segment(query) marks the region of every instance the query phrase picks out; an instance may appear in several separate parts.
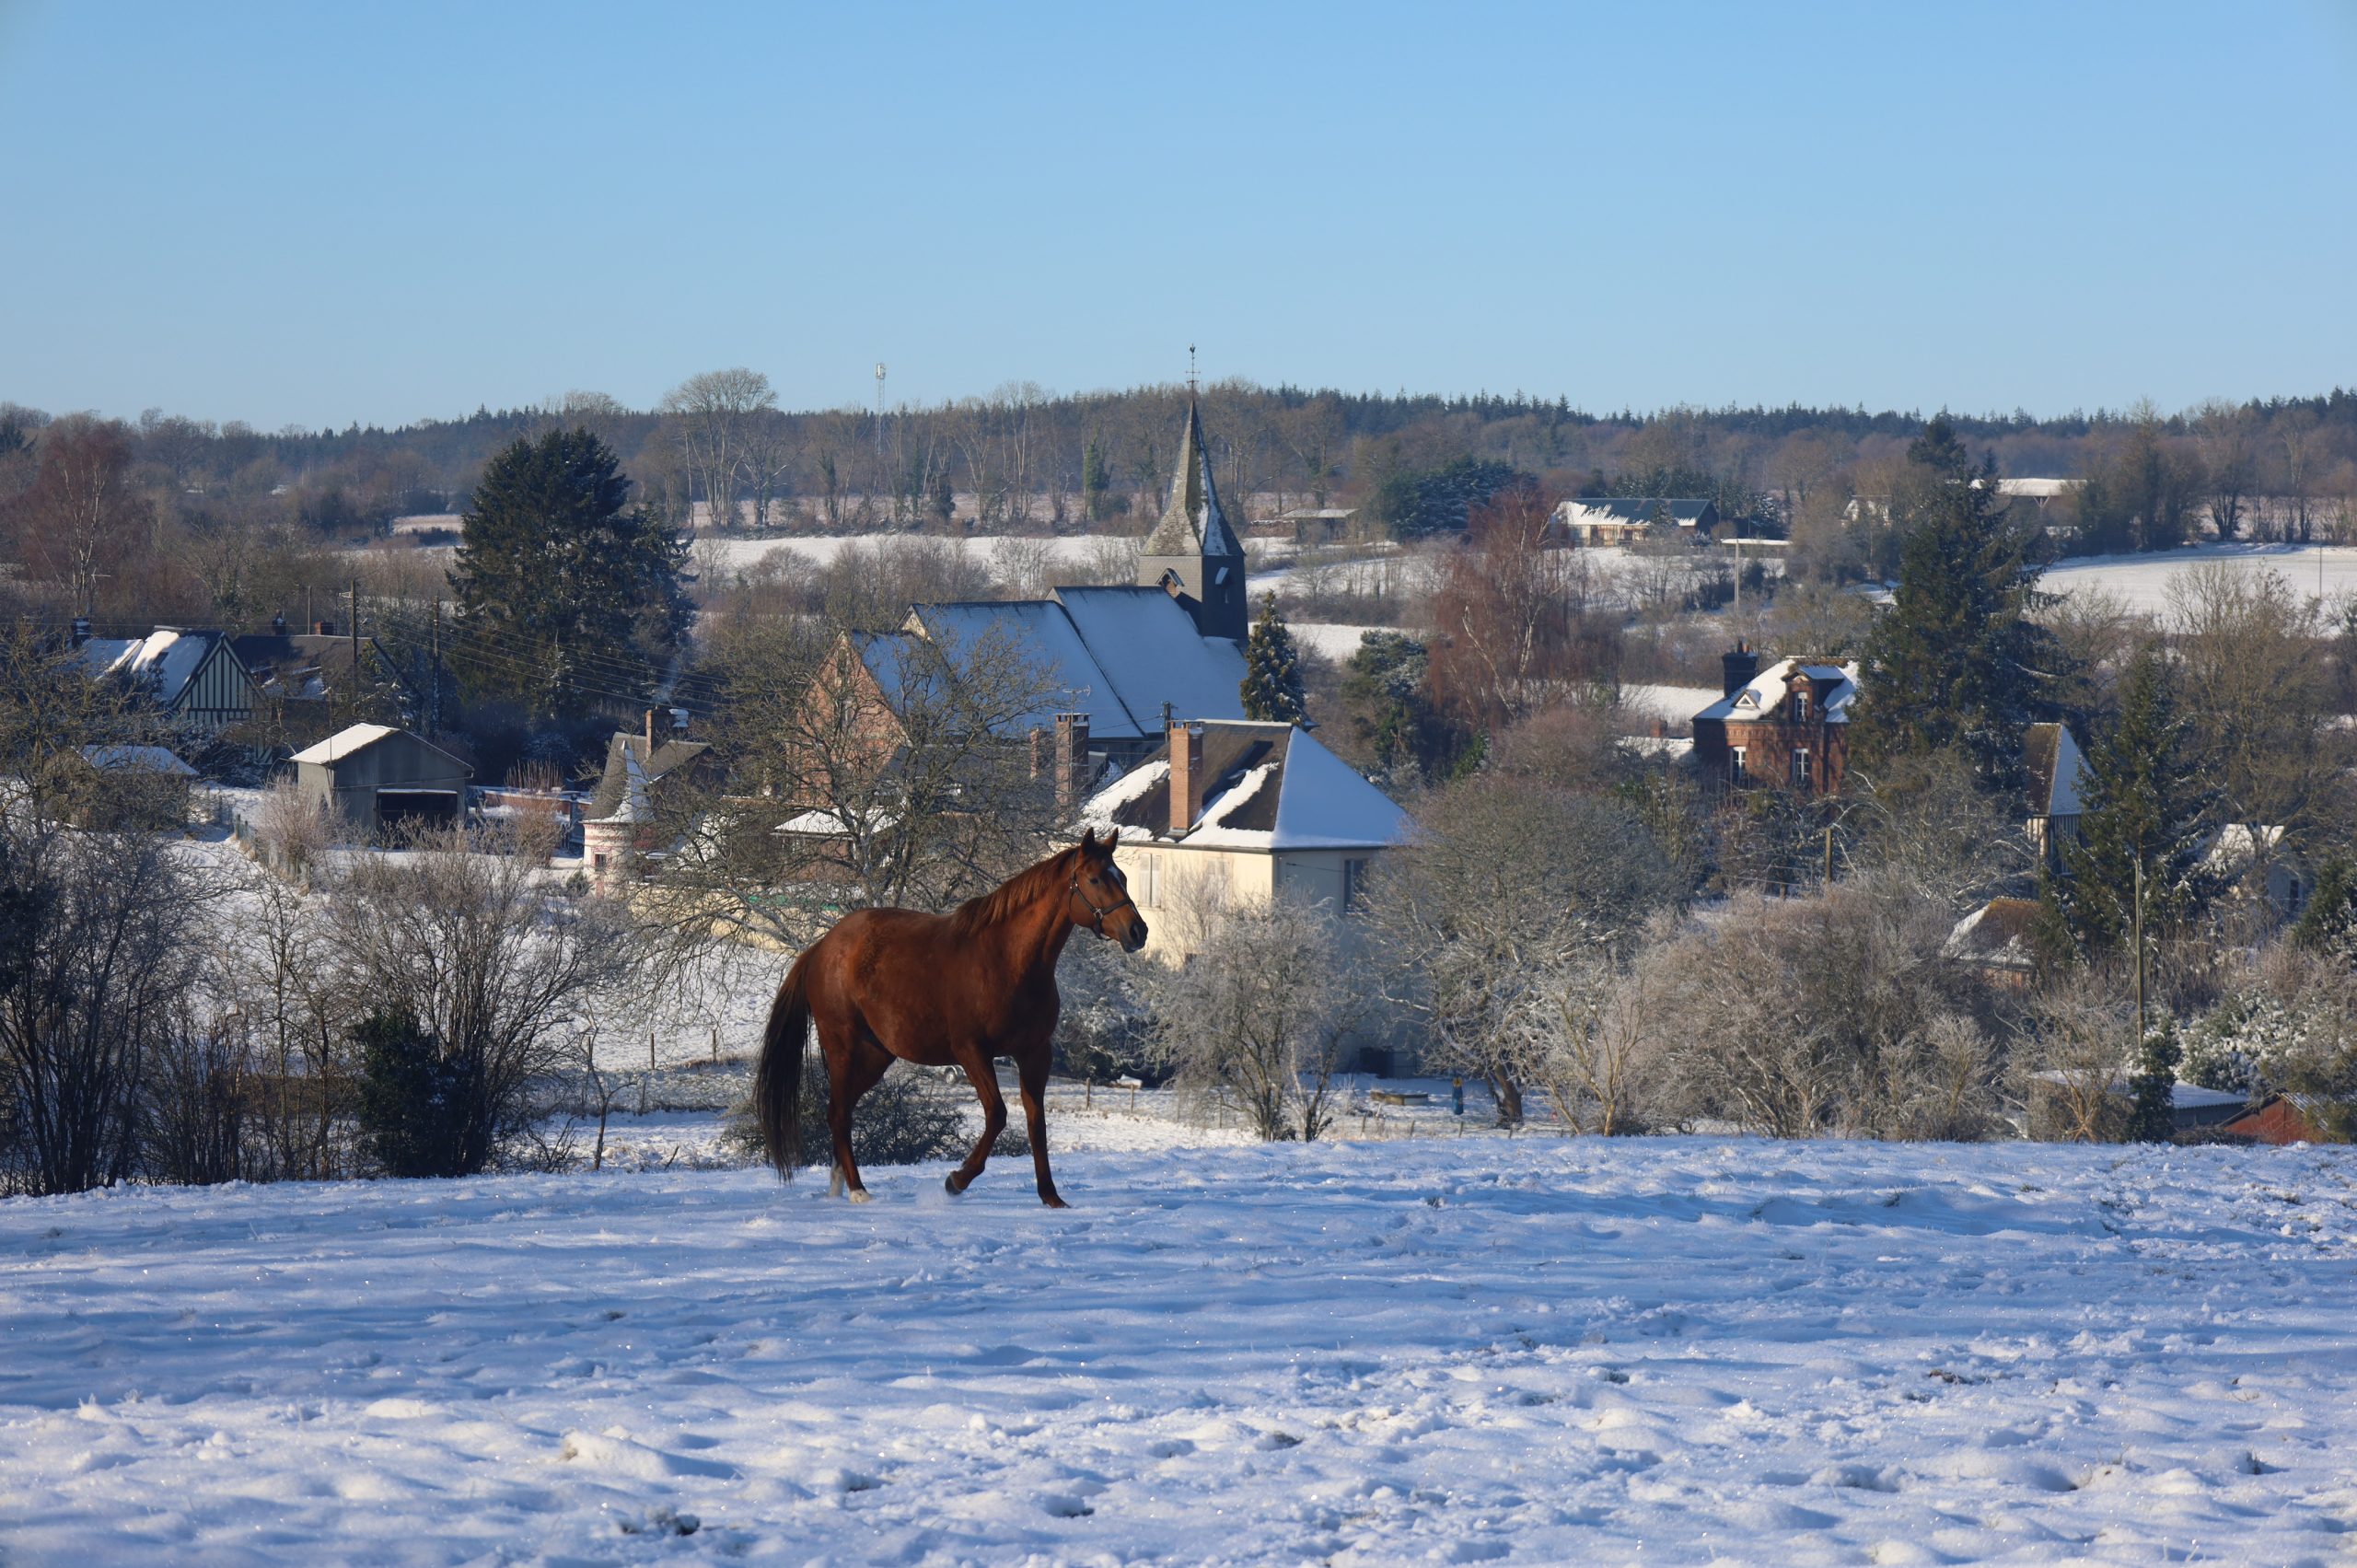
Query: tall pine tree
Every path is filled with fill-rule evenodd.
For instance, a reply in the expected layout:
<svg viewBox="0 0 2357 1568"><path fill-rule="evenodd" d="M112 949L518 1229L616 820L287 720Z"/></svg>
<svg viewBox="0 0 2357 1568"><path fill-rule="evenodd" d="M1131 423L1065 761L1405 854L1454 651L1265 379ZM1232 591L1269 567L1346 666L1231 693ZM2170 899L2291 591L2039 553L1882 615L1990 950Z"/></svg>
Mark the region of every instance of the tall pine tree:
<svg viewBox="0 0 2357 1568"><path fill-rule="evenodd" d="M459 637L480 637L488 651L470 666L479 694L517 703L539 715L565 719L603 700L606 706L642 700L684 633L689 611L678 580L687 548L660 517L627 503L632 485L612 451L586 428L519 439L492 458L474 490L450 579L460 611Z"/></svg>
<svg viewBox="0 0 2357 1568"><path fill-rule="evenodd" d="M2198 912L2209 895L2202 870L2207 820L2215 795L2203 785L2188 738L2188 722L2177 710L2168 666L2158 649L2149 645L2134 656L2122 679L2118 717L2091 749L2081 784L2081 836L2062 848L2066 876L2052 881L2055 900L2081 952L2106 954L2127 946L2134 923L2139 866L2142 870L2143 927L2149 937L2182 928Z"/></svg>
<svg viewBox="0 0 2357 1568"><path fill-rule="evenodd" d="M1256 721L1300 725L1306 719L1306 696L1297 653L1286 624L1277 612L1274 594L1264 595L1261 610L1249 633L1245 652L1247 670L1239 690L1246 716Z"/></svg>
<svg viewBox="0 0 2357 1568"><path fill-rule="evenodd" d="M1944 750L1959 754L1981 787L2009 791L2021 787L2024 729L2048 714L2041 665L2051 656L2050 641L2029 617L2040 568L2030 557L2030 534L2011 520L1988 465L1975 474L1944 421L1936 421L1910 450L1910 471L1892 498L1892 522L1903 537L1898 581L1890 608L1877 620L1864 649L1862 691L1850 725L1851 768L1876 788L1892 789L1926 757Z"/></svg>

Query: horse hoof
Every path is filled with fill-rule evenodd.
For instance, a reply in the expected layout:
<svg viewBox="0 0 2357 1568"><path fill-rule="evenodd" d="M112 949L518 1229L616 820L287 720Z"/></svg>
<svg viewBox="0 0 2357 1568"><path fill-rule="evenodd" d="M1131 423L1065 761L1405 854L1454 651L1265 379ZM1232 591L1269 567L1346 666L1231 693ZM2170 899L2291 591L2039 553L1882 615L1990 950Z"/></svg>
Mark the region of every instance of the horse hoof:
<svg viewBox="0 0 2357 1568"><path fill-rule="evenodd" d="M969 1183L961 1180L958 1173L954 1170L945 1178L945 1188L948 1194L955 1196L962 1195Z"/></svg>
<svg viewBox="0 0 2357 1568"><path fill-rule="evenodd" d="M853 1188L848 1193L849 1201L855 1203L865 1203L872 1201L872 1194L863 1188Z"/></svg>
<svg viewBox="0 0 2357 1568"><path fill-rule="evenodd" d="M1042 1205L1054 1209L1068 1209L1071 1205L1056 1194L1051 1193L1041 1195Z"/></svg>

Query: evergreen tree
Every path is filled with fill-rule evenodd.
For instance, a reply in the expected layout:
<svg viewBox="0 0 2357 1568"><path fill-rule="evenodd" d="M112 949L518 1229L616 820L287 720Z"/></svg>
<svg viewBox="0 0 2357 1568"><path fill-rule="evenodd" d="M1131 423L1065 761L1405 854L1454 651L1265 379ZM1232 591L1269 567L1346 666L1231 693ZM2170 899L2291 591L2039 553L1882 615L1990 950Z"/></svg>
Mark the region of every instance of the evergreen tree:
<svg viewBox="0 0 2357 1568"><path fill-rule="evenodd" d="M486 644L484 657L472 661L470 682L481 694L517 702L539 714L573 715L596 699L640 701L684 633L690 613L678 582L687 548L656 514L627 505L631 483L613 452L586 428L518 439L491 459L473 493L450 581L459 601L462 636L470 634Z"/></svg>
<svg viewBox="0 0 2357 1568"><path fill-rule="evenodd" d="M1968 479L1972 476L1968 453L1947 414L1944 410L1928 422L1923 431L1908 448L1907 460L1943 478Z"/></svg>
<svg viewBox="0 0 2357 1568"><path fill-rule="evenodd" d="M2182 1053L2173 1025L2165 1020L2144 1037L2130 1082L2132 1104L2127 1133L2131 1142L2167 1143L2174 1135L2174 1087Z"/></svg>
<svg viewBox="0 0 2357 1568"><path fill-rule="evenodd" d="M1297 654L1288 628L1277 611L1274 594L1266 594L1260 613L1250 631L1246 648L1247 673L1239 688L1246 716L1256 721L1300 725L1306 720L1306 696Z"/></svg>
<svg viewBox="0 0 2357 1568"><path fill-rule="evenodd" d="M1082 475L1082 487L1087 517L1093 521L1103 521L1108 512L1108 501L1111 480L1099 439L1092 436L1086 444L1084 453Z"/></svg>
<svg viewBox="0 0 2357 1568"><path fill-rule="evenodd" d="M2016 791L2023 784L2021 751L2025 727L2048 714L2041 667L2053 657L2051 641L2029 618L2040 568L2029 556L2031 535L2012 522L1985 464L1976 484L1967 470L1918 464L1893 499L1893 523L1903 538L1898 581L1891 607L1876 621L1864 651L1862 689L1850 728L1852 768L1877 788L1891 789L1933 752L1954 750L1983 788ZM1930 432L1916 447L1939 464L1960 465L1960 445L1933 442Z"/></svg>
<svg viewBox="0 0 2357 1568"><path fill-rule="evenodd" d="M2135 918L2135 889L2141 865L2145 932L2161 935L2186 924L2206 900L2202 842L2213 794L2203 786L2188 738L2188 721L2177 711L2168 668L2157 648L2147 646L2132 659L2123 678L2119 715L2088 754L2080 789L2084 809L2079 840L2063 845L2065 877L2054 883L2063 915L2081 951L2095 954L2115 951L2129 940Z"/></svg>

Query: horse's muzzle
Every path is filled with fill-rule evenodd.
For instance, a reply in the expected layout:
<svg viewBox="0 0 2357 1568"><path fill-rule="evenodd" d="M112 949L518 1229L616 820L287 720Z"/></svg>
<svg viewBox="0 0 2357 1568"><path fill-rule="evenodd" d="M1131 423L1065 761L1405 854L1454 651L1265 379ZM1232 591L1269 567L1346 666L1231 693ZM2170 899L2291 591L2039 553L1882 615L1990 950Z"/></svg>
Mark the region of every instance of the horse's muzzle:
<svg viewBox="0 0 2357 1568"><path fill-rule="evenodd" d="M1147 943L1149 933L1146 923L1142 918L1132 917L1124 929L1120 939L1126 952L1134 953L1140 951Z"/></svg>

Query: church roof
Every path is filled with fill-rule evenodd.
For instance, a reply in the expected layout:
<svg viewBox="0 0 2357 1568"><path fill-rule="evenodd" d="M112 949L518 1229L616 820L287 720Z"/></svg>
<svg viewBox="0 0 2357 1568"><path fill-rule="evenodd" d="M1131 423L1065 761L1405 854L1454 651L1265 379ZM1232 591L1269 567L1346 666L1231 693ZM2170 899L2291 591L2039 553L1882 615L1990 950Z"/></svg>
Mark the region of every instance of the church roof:
<svg viewBox="0 0 2357 1568"><path fill-rule="evenodd" d="M1144 554L1148 557L1198 556L1243 557L1243 547L1225 518L1216 490L1210 459L1194 401L1190 400L1165 513L1144 544Z"/></svg>

